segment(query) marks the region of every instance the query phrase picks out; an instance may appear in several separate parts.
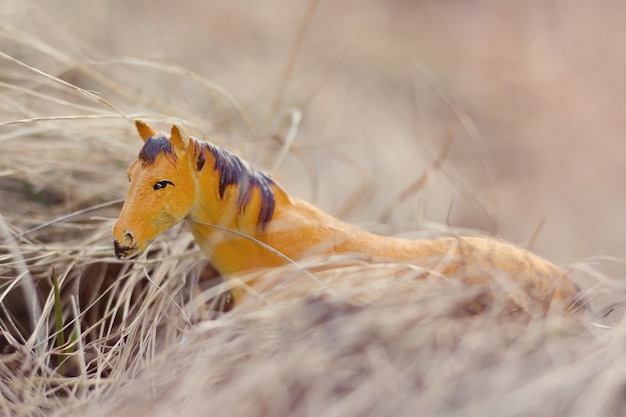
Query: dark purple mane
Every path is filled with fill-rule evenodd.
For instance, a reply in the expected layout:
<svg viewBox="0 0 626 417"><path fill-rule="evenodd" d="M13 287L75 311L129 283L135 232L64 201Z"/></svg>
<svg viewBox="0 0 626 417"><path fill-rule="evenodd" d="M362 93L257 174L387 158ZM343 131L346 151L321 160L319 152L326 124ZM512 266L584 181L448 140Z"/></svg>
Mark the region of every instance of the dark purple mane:
<svg viewBox="0 0 626 417"><path fill-rule="evenodd" d="M252 197L253 190L256 188L260 190L261 204L258 219L258 225L260 230L265 229L267 225L272 218L275 206L275 197L270 185L274 184L273 180L265 174L252 168L243 160L237 156L225 150L219 148L207 142L198 142L194 140L196 149L195 153L197 156L196 167L200 172L205 165L206 159L205 152L209 152L214 159L214 164L213 169L219 173L219 195L222 200L228 186L235 185L239 191L237 203L239 210L243 211Z"/></svg>

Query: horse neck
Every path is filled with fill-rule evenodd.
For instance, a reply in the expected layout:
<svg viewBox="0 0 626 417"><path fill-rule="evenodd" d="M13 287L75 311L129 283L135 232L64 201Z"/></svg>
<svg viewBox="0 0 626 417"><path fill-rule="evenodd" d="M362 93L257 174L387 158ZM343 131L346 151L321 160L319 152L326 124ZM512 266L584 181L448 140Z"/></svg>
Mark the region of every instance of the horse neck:
<svg viewBox="0 0 626 417"><path fill-rule="evenodd" d="M195 187L195 201L187 219L190 228L196 240L213 263L220 262L220 250L230 245L236 240L242 241L241 234L247 235L256 240L263 234L274 214L278 196L281 200L287 198L283 191L266 175L253 169L244 161L235 155L216 147L209 143L193 140L194 152L189 162L193 167ZM240 242L234 246L241 246Z"/></svg>

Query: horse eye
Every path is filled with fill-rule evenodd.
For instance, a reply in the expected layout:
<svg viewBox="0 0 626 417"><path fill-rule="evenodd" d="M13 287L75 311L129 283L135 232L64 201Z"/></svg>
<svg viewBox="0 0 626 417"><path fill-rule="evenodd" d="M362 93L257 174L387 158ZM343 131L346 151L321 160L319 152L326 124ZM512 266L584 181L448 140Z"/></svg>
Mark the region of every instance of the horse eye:
<svg viewBox="0 0 626 417"><path fill-rule="evenodd" d="M153 187L154 190L159 190L163 189L168 185L172 185L174 184L170 181L164 180L156 183Z"/></svg>

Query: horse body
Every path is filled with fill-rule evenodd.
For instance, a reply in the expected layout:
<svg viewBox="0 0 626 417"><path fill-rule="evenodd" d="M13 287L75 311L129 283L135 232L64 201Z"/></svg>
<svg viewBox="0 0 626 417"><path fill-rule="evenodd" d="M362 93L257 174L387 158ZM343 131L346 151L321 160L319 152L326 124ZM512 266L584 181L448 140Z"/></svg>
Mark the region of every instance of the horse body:
<svg viewBox="0 0 626 417"><path fill-rule="evenodd" d="M138 159L129 168L130 189L120 216L113 229L115 252L118 258L129 258L143 251L154 238L169 227L185 219L195 239L212 264L223 277L280 265L318 255L352 253L383 260L411 263L447 277L457 278L469 282L486 282L501 276L514 277L519 291L513 297L518 305L527 306L531 298L546 306L556 302L567 304L576 295L576 287L560 268L530 252L493 238L475 237L450 237L428 240L410 240L376 235L340 221L312 205L290 196L268 176L251 168L241 159L208 143L191 139L180 125L173 125L170 136L155 131L142 121L136 121L137 130L145 142Z"/></svg>

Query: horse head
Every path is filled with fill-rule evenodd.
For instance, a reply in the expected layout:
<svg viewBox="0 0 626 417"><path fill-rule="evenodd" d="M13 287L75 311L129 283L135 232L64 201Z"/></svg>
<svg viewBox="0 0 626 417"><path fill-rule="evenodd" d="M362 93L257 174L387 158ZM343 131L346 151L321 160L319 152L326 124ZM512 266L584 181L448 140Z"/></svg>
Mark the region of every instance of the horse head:
<svg viewBox="0 0 626 417"><path fill-rule="evenodd" d="M190 156L193 152L193 142L180 124L172 124L170 134L156 131L143 121L136 119L135 124L138 132L145 143L137 158L129 167L127 172L130 185L121 213L113 228L113 239L116 258L121 259L129 258L141 253L153 239L168 228L178 223L187 216L195 200L195 181Z"/></svg>

